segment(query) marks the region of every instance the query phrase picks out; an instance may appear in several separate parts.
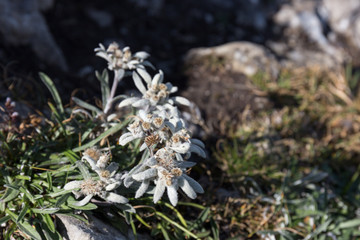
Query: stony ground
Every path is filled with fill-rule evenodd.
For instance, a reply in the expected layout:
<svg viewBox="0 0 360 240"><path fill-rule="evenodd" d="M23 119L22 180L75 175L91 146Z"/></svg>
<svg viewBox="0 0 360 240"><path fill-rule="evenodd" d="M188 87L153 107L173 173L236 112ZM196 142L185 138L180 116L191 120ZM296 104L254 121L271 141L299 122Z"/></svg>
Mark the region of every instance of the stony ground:
<svg viewBox="0 0 360 240"><path fill-rule="evenodd" d="M196 132L207 143L209 158L192 170L192 174L208 191L195 202L212 209L195 231L211 229L211 238L269 239L273 236L284 239L337 239L356 239L359 235L359 172L358 163L360 154L359 139L360 122L359 93L359 48L355 41L359 33L357 21L351 20L348 33L342 29L339 23L341 19L356 19L356 13L350 9L360 9L355 0L352 6L346 9L346 4L335 5L339 1L197 1L167 2L159 0L145 1L55 1L44 1L53 5L41 14L54 41L57 53L61 53L65 63L60 67L61 58L49 61L32 46L31 41L13 44L4 34L0 35L0 58L1 68L0 101L10 96L23 105L23 128L37 126L40 121L35 114L27 117L28 111L44 110L47 115L46 102L50 95L39 80L38 71L43 71L52 77L65 103L69 102L71 93L92 103L101 94L93 72L104 68L102 61L94 56L93 49L100 43L119 42L122 46L129 45L135 51L144 50L149 52L155 65L164 70L166 79L181 87L181 94L192 100L199 106L203 118ZM195 220L197 214L182 206L180 212ZM20 15L34 11L29 4L19 9ZM133 85L124 83L118 91L128 91ZM239 42L215 48L208 48L232 41ZM139 232L147 232L145 226L137 223ZM326 14L322 8L333 7ZM219 229L219 234L213 233L215 225ZM32 35L31 31L24 38Z"/></svg>

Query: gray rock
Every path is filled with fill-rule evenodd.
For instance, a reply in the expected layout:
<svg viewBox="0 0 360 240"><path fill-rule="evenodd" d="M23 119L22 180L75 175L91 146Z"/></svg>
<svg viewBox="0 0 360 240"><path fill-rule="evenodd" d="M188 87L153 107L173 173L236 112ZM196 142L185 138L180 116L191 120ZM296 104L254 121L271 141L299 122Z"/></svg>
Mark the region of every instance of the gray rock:
<svg viewBox="0 0 360 240"><path fill-rule="evenodd" d="M49 64L58 67L64 71L69 70L64 56L60 48L59 48L50 32L45 20L40 11L50 8L53 4L53 0L0 0L0 32L7 43L13 45L30 45L32 49L40 59Z"/></svg>
<svg viewBox="0 0 360 240"><path fill-rule="evenodd" d="M58 214L57 215L59 222L57 222L57 227L64 240L128 240L135 239L134 235L130 231L128 236L124 236L120 231L113 227L109 225L94 217L91 217L89 225L75 218L66 215ZM151 239L146 236L142 236L138 239Z"/></svg>
<svg viewBox="0 0 360 240"><path fill-rule="evenodd" d="M348 56L344 50L328 39L328 35L325 35L324 26L324 18L319 17L318 10L320 7L316 1L303 0L305 1L292 0L289 4L284 4L277 13L273 17L275 23L283 28L284 28L282 42L283 46L280 53L279 50L279 43L270 43L269 47L280 56L285 55L295 63L302 66L309 64L317 63L329 68L339 66L348 60ZM313 54L325 59L325 64L323 64L315 56L315 61L309 56Z"/></svg>
<svg viewBox="0 0 360 240"><path fill-rule="evenodd" d="M340 42L342 38L346 39L349 45L357 50L355 54L350 54L356 57L357 55L357 61L360 65L360 59L358 55L360 54L360 1L356 0L345 0L347 1L339 0L323 0L323 6L322 4L323 13L327 19L329 25L335 33L339 36L338 39Z"/></svg>
<svg viewBox="0 0 360 240"><path fill-rule="evenodd" d="M242 112L257 111L272 108L272 102L267 98L266 93L253 84L251 77L256 78L256 74L267 74L276 76L279 68L277 61L271 53L261 46L247 42L234 42L215 47L192 49L187 55L185 63L187 69L186 73L189 79L187 89L181 94L192 101L200 108L206 119L206 126L202 125L208 135L212 135L220 133L225 133L228 123L235 124L242 118Z"/></svg>
<svg viewBox="0 0 360 240"><path fill-rule="evenodd" d="M240 73L244 74L248 76L252 76L259 72L265 73L270 75L274 77L277 76L279 67L277 62L273 54L260 45L248 42L233 42L214 47L206 48L198 48L190 50L187 56L187 61L196 58L206 58L212 56L219 58L224 59L226 63L225 64L227 69L233 72Z"/></svg>

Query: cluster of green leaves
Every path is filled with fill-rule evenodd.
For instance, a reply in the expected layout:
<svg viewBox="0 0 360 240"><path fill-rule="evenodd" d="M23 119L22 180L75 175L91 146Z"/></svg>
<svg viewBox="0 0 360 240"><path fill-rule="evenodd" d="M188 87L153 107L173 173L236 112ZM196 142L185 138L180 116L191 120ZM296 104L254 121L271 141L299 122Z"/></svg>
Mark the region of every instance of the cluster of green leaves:
<svg viewBox="0 0 360 240"><path fill-rule="evenodd" d="M87 116L72 116L73 109L64 107L58 92L51 79L41 72L40 77L51 93L55 104L49 103L52 115L44 121L45 123L33 129L31 136L18 132L7 132L0 130L0 227L0 234L6 239L16 238L51 239L63 239L55 226L56 214L65 214L87 222L87 215L96 214L112 224L126 235L131 227L135 235L139 232L150 234L156 238L175 239L192 238L199 239L205 237L212 239L218 239L217 227L213 220L208 208L193 203L178 203L187 207L183 210L190 208L199 212L199 217L195 217L191 220L186 220L181 211L164 202L155 206L150 198L132 199L127 189L122 189L134 208L114 204L110 206L97 205L93 201L83 206L78 205L70 190L63 190L63 185L71 180L82 180L81 167L77 163L81 158L81 151L100 143L105 144L107 139L114 143L108 146L112 154L112 161L118 162L121 169L126 170L134 166L140 143L135 143L126 148L115 144L117 139L126 123L126 116L124 116L114 124L104 126L101 120L88 119ZM100 110L91 107L81 100L76 99L77 103L96 115ZM108 84L107 74L97 75L102 85L103 93L107 93L104 83ZM102 96L105 102L106 97Z"/></svg>

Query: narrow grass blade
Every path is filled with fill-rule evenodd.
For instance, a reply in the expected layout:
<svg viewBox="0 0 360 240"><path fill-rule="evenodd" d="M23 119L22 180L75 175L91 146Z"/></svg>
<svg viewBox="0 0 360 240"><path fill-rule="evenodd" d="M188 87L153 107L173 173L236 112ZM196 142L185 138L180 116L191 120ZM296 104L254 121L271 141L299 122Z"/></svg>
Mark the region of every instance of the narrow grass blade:
<svg viewBox="0 0 360 240"><path fill-rule="evenodd" d="M33 239L40 240L42 239L39 233L34 229L32 225L25 221L21 221L23 222L18 222L17 225L21 231L33 238ZM18 218L18 216L14 213L8 209L5 210L5 211L11 218L15 223Z"/></svg>
<svg viewBox="0 0 360 240"><path fill-rule="evenodd" d="M52 80L44 73L40 72L39 74L40 78L45 85L46 85L50 92L55 102L56 106L58 110L61 114L64 114L64 110L62 102L58 92Z"/></svg>
<svg viewBox="0 0 360 240"><path fill-rule="evenodd" d="M117 132L124 127L125 127L130 120L127 120L123 122L114 126L101 134L100 136L93 140L79 147L73 149L74 152L77 152L85 150L85 149L93 146L97 143L101 141L102 139L107 137Z"/></svg>
<svg viewBox="0 0 360 240"><path fill-rule="evenodd" d="M175 222L162 213L156 211L155 214L160 217L162 218L171 224L175 226L180 229L185 233L196 239L199 239L196 235L185 228L176 222Z"/></svg>
<svg viewBox="0 0 360 240"><path fill-rule="evenodd" d="M79 106L86 109L94 112L98 115L101 115L102 113L102 111L98 108L78 98L74 97L72 97L72 100Z"/></svg>

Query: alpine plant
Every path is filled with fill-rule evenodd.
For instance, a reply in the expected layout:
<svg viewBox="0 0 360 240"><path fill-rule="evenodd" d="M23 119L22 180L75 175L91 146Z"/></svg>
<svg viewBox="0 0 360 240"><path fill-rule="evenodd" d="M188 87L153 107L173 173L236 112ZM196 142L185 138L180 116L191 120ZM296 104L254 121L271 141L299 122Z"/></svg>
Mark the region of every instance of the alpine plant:
<svg viewBox="0 0 360 240"><path fill-rule="evenodd" d="M131 187L136 189L135 198L141 198L145 193L152 194L154 203L158 202L166 192L172 205L176 206L178 202L178 191L183 191L190 199L195 199L198 193L203 193L204 191L200 184L188 175L189 170L197 163L188 160L194 152L201 157L206 158L205 146L199 139L193 139L177 106L182 105L192 108L193 104L184 97L170 95L177 92L177 87L168 82L164 82L164 73L160 70L152 77L145 68L149 67L155 70L152 64L146 60L150 55L145 52L139 52L132 54L129 47L120 49L118 44L112 42L107 49L102 45L95 49L96 55L107 61L109 70L114 72L113 87L104 110L105 114L110 114L117 84L126 76L131 76L139 92L136 96L127 97L118 104L117 108L132 107L135 113L132 117L127 127L128 131L121 135L118 141L120 145L124 146L135 140L141 141L140 151L143 155L142 160L132 169L128 172L118 173L118 164L109 162L109 156L94 148L86 150L83 154L82 160L86 165L81 163L80 166L86 166L96 173L96 177L83 170L84 180L80 181L73 181L66 184L64 188L68 190L72 189L76 197L84 197L79 204L83 205L90 201L92 197L97 196L109 202L120 203L127 203L127 199L115 191L122 184L127 188Z"/></svg>
<svg viewBox="0 0 360 240"><path fill-rule="evenodd" d="M180 188L188 197L192 199L196 198L197 193L203 193L204 191L200 184L187 175L188 169L192 167L197 163L187 161L193 153L205 158L204 144L200 140L191 138L191 134L187 128L185 122L181 117L181 114L176 105L179 104L191 107L190 101L182 97L176 96L170 98L170 94L177 92L177 88L170 83L164 83L164 73L160 70L153 78L145 71L139 72L133 71L132 77L136 86L142 95L138 97L129 97L120 102L119 107L123 107L130 106L136 109L136 114L133 118L132 122L127 127L128 131L121 136L118 143L123 146L134 140L140 139L142 143L139 151L145 151L144 155L148 157L123 176L125 187L129 187L135 182L140 183L139 187L136 192L135 198L141 197L148 189L152 181L155 185L155 189L153 192L153 200L155 204L160 200L166 190L169 199L172 205L176 207L178 200L178 192Z"/></svg>

